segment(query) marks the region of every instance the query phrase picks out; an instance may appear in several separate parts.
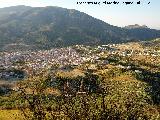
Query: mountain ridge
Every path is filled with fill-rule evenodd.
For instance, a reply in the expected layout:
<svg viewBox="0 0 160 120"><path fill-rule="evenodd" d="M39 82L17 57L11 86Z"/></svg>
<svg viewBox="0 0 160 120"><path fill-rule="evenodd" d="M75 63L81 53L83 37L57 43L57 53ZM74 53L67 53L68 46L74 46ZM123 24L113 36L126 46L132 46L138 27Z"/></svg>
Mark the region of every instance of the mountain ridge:
<svg viewBox="0 0 160 120"><path fill-rule="evenodd" d="M5 50L5 46L9 44L19 44L19 43L27 45L36 46L35 49L49 49L53 47L61 47L79 44L92 45L112 43L120 43L124 42L144 40L148 40L160 37L160 31L152 29L147 28L127 29L111 25L103 21L93 17L85 13L73 9L69 9L58 7L53 6L41 7L17 6L2 8L0 10L0 44L1 50Z"/></svg>
<svg viewBox="0 0 160 120"><path fill-rule="evenodd" d="M140 26L142 25L136 24L134 25L130 25L123 27L127 29L131 29L144 28L148 28L148 26L144 25ZM150 29L150 28L149 27L149 29Z"/></svg>

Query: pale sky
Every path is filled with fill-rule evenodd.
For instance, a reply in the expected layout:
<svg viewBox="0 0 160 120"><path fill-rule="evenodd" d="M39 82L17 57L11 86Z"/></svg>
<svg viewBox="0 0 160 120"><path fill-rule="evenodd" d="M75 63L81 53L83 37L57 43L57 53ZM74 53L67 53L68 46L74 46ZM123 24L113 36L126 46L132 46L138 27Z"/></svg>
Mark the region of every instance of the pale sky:
<svg viewBox="0 0 160 120"><path fill-rule="evenodd" d="M24 5L37 7L42 6L56 6L71 9L75 9L88 14L94 17L102 20L109 24L121 27L128 25L135 24L146 25L151 28L160 29L160 0L107 0L105 1L109 2L114 2L112 1L120 2L120 4L116 5L112 4L112 5L103 4L99 5L89 5L85 4L81 5L77 5L77 2L89 2L91 1L102 2L100 3L104 2L105 0L0 0L0 6L1 8L6 7L18 5ZM121 2L135 2L131 5L126 5ZM135 3L138 2L139 1L142 3L139 5L135 4ZM150 2L150 4L147 3Z"/></svg>

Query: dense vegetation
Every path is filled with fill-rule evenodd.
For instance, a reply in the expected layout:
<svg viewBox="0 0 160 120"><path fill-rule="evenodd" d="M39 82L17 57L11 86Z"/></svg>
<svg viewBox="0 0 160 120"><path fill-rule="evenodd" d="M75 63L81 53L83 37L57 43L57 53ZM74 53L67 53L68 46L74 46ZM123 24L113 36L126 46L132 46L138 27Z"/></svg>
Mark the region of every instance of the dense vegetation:
<svg viewBox="0 0 160 120"><path fill-rule="evenodd" d="M20 81L17 85L19 89L18 89L7 96L1 96L0 103L1 109L18 109L21 111L19 114L27 119L35 119L39 120L48 119L64 119L73 120L78 119L84 120L89 119L89 120L93 119L97 120L101 119L116 120L121 120L125 119L132 120L154 120L159 119L159 103L160 99L159 96L160 92L158 88L160 87L160 81L159 77L155 79L159 73L153 73L145 70L141 73L135 73L134 68L130 70L126 70L121 68L117 68L113 65L109 65L106 70L104 67L99 70L94 71L88 70L83 74L86 76L79 76L75 77L69 76L66 77L55 73L51 73L47 71L43 71L35 76L32 76L23 81ZM112 60L110 64L117 64L117 61Z"/></svg>

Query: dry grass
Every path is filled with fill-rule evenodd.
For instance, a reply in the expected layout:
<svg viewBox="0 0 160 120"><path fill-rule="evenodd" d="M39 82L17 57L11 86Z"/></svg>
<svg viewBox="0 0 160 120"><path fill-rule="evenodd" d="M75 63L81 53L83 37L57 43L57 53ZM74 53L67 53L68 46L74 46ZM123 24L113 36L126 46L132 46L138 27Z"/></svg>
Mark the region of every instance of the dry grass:
<svg viewBox="0 0 160 120"><path fill-rule="evenodd" d="M24 120L24 118L20 111L18 110L0 110L0 120Z"/></svg>
<svg viewBox="0 0 160 120"><path fill-rule="evenodd" d="M75 70L69 72L59 71L57 74L57 76L64 77L75 78L79 76L85 76L82 70L77 69L73 69Z"/></svg>
<svg viewBox="0 0 160 120"><path fill-rule="evenodd" d="M115 80L119 80L122 81L120 80L125 81L135 81L136 82L137 81L133 76L129 75L119 75L121 76L117 76L111 79Z"/></svg>
<svg viewBox="0 0 160 120"><path fill-rule="evenodd" d="M122 44L117 47L118 49L123 50L127 50L125 49L130 50L136 50L143 51L143 46L138 43L134 42L132 42L130 43Z"/></svg>

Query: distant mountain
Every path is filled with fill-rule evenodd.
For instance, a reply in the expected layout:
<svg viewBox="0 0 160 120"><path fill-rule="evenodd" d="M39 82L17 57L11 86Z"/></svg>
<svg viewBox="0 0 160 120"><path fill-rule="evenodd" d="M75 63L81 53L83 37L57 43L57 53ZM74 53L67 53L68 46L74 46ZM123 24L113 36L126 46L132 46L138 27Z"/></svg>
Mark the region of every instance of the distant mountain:
<svg viewBox="0 0 160 120"><path fill-rule="evenodd" d="M145 25L139 26L141 25L136 24L135 25L131 25L124 27L124 28L128 30L128 34L131 36L133 36L137 41L139 39L140 41L144 40L143 41L151 40L157 38L159 38L160 30L151 29L149 28Z"/></svg>
<svg viewBox="0 0 160 120"><path fill-rule="evenodd" d="M136 24L134 25L130 25L123 27L126 29L144 29L142 28L146 29L144 28L148 29L149 28L145 25L139 26L141 25Z"/></svg>
<svg viewBox="0 0 160 120"><path fill-rule="evenodd" d="M130 29L122 28L110 25L102 21L92 17L82 12L76 10L57 7L39 7L17 6L13 6L15 7L0 8L0 46L1 50L7 50L13 47L14 49L19 48L26 50L31 49L29 48L36 49L49 49L53 47L61 47L78 44L94 45L96 44L119 43L131 41L148 40L160 37L160 31L152 29L146 28L142 28Z"/></svg>

